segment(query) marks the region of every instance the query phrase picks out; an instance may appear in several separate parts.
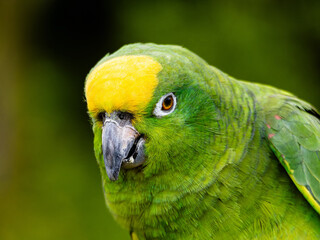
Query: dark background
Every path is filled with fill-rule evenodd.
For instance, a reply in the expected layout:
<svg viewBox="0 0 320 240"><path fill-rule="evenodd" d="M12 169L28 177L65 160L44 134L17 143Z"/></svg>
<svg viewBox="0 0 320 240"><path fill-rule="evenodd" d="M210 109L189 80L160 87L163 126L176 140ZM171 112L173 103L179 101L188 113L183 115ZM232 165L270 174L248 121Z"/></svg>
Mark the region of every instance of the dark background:
<svg viewBox="0 0 320 240"><path fill-rule="evenodd" d="M320 72L320 1L265 0L255 1L208 1L165 0L159 1L133 1L35 0L22 1L14 0L1 0L0 5L0 197L0 240L6 240L109 239L128 239L128 234L115 223L105 207L98 167L94 159L91 129L86 111L83 90L84 80L91 67L108 52L114 52L124 44L136 42L149 42L181 45L193 51L220 69L237 78L268 84L290 91L320 108L319 86Z"/></svg>

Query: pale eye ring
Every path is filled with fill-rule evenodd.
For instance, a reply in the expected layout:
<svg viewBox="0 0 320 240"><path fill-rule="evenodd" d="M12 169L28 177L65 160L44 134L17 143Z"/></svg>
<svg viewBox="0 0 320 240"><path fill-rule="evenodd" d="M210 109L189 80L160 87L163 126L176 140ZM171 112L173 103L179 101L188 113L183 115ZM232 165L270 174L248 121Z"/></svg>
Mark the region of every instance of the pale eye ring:
<svg viewBox="0 0 320 240"><path fill-rule="evenodd" d="M168 93L160 98L160 99L156 105L155 110L154 108L153 114L157 117L162 117L171 113L175 110L176 106L176 98L174 94L172 93Z"/></svg>

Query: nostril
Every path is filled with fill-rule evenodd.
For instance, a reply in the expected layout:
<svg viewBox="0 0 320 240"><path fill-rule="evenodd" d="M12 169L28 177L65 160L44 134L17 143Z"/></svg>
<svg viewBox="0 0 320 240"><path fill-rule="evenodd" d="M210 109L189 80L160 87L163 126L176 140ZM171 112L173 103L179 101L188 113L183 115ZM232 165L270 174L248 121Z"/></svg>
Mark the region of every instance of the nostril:
<svg viewBox="0 0 320 240"><path fill-rule="evenodd" d="M117 115L120 120L129 120L133 119L133 115L131 113L125 112L118 112L118 114Z"/></svg>
<svg viewBox="0 0 320 240"><path fill-rule="evenodd" d="M105 117L105 112L100 112L97 116L98 121L99 121L103 122Z"/></svg>
<svg viewBox="0 0 320 240"><path fill-rule="evenodd" d="M123 120L124 118L125 120L125 113L121 112L118 114L119 119Z"/></svg>

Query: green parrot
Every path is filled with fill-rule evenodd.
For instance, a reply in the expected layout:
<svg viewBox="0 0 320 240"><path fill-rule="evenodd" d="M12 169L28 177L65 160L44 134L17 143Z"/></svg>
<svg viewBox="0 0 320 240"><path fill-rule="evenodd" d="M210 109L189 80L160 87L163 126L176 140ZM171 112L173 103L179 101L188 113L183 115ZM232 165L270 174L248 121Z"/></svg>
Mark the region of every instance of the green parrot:
<svg viewBox="0 0 320 240"><path fill-rule="evenodd" d="M312 106L289 93L269 86L236 80L209 64L192 52L180 46L148 44L130 44L100 60L87 76L85 87L86 101L94 132L94 150L101 174L106 203L115 220L131 233L131 239L320 239L320 115Z"/></svg>

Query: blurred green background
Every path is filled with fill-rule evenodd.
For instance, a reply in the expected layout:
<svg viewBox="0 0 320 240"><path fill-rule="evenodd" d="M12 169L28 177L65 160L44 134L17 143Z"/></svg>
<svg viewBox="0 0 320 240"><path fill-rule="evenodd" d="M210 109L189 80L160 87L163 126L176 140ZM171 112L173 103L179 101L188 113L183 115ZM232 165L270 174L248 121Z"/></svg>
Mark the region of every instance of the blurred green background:
<svg viewBox="0 0 320 240"><path fill-rule="evenodd" d="M113 52L125 44L136 42L150 42L181 45L195 52L213 65L237 78L269 84L292 92L320 108L319 86L320 72L320 1L261 0L257 1L208 1L165 0L159 1L135 1L33 0L1 0L0 5L0 182L0 240L103 239L129 239L129 235L116 224L105 207L99 172L93 153L91 129L86 111L83 92L84 79L91 67L108 52Z"/></svg>

